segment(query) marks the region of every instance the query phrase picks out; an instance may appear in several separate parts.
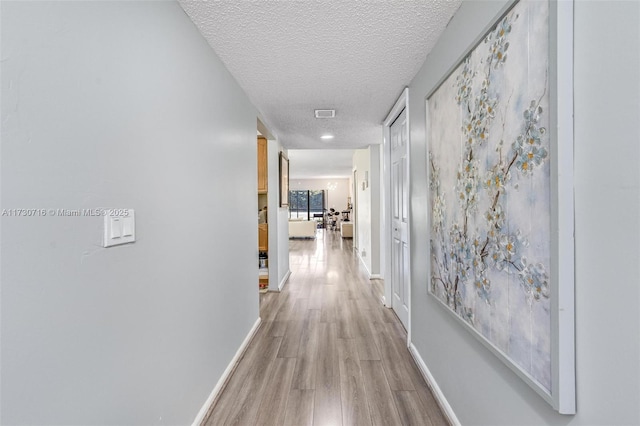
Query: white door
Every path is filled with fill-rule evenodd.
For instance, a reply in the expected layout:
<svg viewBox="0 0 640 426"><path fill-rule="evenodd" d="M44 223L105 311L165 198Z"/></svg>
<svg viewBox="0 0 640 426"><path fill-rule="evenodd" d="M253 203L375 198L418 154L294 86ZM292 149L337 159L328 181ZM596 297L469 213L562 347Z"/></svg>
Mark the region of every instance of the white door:
<svg viewBox="0 0 640 426"><path fill-rule="evenodd" d="M408 130L406 112L406 108L399 115L390 128L391 170L391 200L392 250L391 267L392 307L404 326L408 329L409 307L409 279L408 210L409 206L408 199Z"/></svg>

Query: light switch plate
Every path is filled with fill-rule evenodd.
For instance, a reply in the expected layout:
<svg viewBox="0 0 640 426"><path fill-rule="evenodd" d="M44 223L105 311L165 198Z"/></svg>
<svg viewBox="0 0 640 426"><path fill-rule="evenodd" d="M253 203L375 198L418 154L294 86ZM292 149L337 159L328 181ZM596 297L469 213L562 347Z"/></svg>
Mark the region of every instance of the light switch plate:
<svg viewBox="0 0 640 426"><path fill-rule="evenodd" d="M135 242L135 213L133 209L104 209L104 222L103 247L108 247Z"/></svg>

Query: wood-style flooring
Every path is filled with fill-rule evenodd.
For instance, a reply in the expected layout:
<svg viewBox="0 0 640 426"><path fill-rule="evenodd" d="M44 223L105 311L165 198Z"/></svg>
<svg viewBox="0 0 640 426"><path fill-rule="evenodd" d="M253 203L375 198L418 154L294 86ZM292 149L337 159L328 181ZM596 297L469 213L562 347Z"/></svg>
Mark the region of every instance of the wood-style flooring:
<svg viewBox="0 0 640 426"><path fill-rule="evenodd" d="M205 425L318 425L447 425L446 421L406 347L406 332L393 312L380 304L381 285L369 280L352 248L352 240L340 238L340 232L319 230L316 240L290 240L290 267L292 274L282 292L261 295L261 312L262 324L205 421Z"/></svg>

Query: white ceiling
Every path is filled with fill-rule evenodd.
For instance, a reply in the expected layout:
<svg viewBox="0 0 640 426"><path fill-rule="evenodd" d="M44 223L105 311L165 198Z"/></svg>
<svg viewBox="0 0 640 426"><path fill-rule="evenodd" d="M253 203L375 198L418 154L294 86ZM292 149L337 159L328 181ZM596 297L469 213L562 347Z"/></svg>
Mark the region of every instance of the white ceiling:
<svg viewBox="0 0 640 426"><path fill-rule="evenodd" d="M333 178L347 178L351 176L352 169L354 149L294 149L288 151L289 165L289 173L290 179L310 179Z"/></svg>
<svg viewBox="0 0 640 426"><path fill-rule="evenodd" d="M381 123L401 92L417 72L462 0L384 1L350 1L338 0L316 1L233 1L179 0L182 6L257 108L270 130L286 148L359 148L380 142L382 137ZM314 118L314 109L336 109L336 119L320 120ZM335 134L335 139L327 143L319 140L323 133Z"/></svg>

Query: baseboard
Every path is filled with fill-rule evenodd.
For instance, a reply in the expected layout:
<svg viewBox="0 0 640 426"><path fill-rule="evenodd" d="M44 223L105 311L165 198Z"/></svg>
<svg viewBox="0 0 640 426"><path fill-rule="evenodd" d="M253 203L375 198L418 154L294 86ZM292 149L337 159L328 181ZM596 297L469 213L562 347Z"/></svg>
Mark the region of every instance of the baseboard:
<svg viewBox="0 0 640 426"><path fill-rule="evenodd" d="M443 413L449 422L450 425L455 426L459 426L461 425L451 406L450 405L438 385L413 343L411 343L409 347L410 352L419 369L430 388L437 402Z"/></svg>
<svg viewBox="0 0 640 426"><path fill-rule="evenodd" d="M282 291L282 290L284 286L287 282L291 274L291 272L289 269L279 284L278 289L278 291Z"/></svg>
<svg viewBox="0 0 640 426"><path fill-rule="evenodd" d="M389 308L389 306L387 305L385 296L384 295L380 297L380 300L383 306Z"/></svg>
<svg viewBox="0 0 640 426"><path fill-rule="evenodd" d="M231 361L223 373L219 380L192 423L192 426L200 426L206 418L207 414L230 377L240 359L258 330L261 323L261 318L258 318L239 348Z"/></svg>
<svg viewBox="0 0 640 426"><path fill-rule="evenodd" d="M364 260L361 255L360 251L358 251L358 257L364 267L365 270L367 274L367 276L371 277L371 274Z"/></svg>
<svg viewBox="0 0 640 426"><path fill-rule="evenodd" d="M370 280L377 279L383 279L383 277L379 274L370 274L369 280L370 278Z"/></svg>

